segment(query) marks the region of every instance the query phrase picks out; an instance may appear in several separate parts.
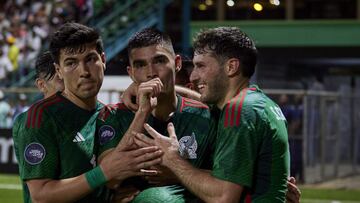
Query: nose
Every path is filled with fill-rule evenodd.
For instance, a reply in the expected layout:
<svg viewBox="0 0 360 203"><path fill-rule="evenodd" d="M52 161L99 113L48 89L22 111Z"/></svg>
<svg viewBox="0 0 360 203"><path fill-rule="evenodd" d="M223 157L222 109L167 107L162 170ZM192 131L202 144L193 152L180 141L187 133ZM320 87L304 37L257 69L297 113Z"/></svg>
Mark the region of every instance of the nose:
<svg viewBox="0 0 360 203"><path fill-rule="evenodd" d="M79 66L80 76L81 77L85 77L85 78L90 76L90 73L88 64L84 62L80 62Z"/></svg>
<svg viewBox="0 0 360 203"><path fill-rule="evenodd" d="M150 64L147 68L147 79L152 79L158 77L159 77L158 74L156 67L154 65Z"/></svg>
<svg viewBox="0 0 360 203"><path fill-rule="evenodd" d="M190 82L194 84L199 78L199 76L197 70L194 68L190 75Z"/></svg>

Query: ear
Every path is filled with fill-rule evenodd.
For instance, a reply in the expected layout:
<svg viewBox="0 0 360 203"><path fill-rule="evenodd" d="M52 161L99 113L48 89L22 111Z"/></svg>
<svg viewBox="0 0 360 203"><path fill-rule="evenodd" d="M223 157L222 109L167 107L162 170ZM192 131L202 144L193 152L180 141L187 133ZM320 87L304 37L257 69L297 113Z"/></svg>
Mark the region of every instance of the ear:
<svg viewBox="0 0 360 203"><path fill-rule="evenodd" d="M175 58L175 72L179 72L181 70L182 66L182 60L180 55L176 55Z"/></svg>
<svg viewBox="0 0 360 203"><path fill-rule="evenodd" d="M106 70L106 56L104 52L102 52L101 57L101 59L104 65L104 70Z"/></svg>
<svg viewBox="0 0 360 203"><path fill-rule="evenodd" d="M58 76L62 81L63 79L62 73L61 73L59 64L55 63L53 63L55 67L56 72Z"/></svg>
<svg viewBox="0 0 360 203"><path fill-rule="evenodd" d="M134 83L135 81L136 83L134 76L133 77L132 67L131 66L127 66L127 70L128 74Z"/></svg>
<svg viewBox="0 0 360 203"><path fill-rule="evenodd" d="M240 73L240 61L238 59L234 58L229 58L231 59L228 59L225 65L226 66L225 69L227 75L231 77L232 76L236 75Z"/></svg>
<svg viewBox="0 0 360 203"><path fill-rule="evenodd" d="M43 93L46 91L45 85L45 81L42 79L38 78L35 80L35 84L39 90Z"/></svg>

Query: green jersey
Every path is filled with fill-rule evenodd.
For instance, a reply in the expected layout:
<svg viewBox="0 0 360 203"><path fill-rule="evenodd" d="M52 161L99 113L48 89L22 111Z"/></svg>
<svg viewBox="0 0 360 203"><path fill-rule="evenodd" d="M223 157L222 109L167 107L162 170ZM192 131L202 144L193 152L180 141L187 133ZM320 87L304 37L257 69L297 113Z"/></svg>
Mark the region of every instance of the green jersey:
<svg viewBox="0 0 360 203"><path fill-rule="evenodd" d="M33 179L64 179L74 177L82 174L92 169L96 164L94 148L94 138L97 114L103 105L98 103L96 109L92 111L85 110L77 106L68 100L59 93L51 97L40 101L31 106L28 111L21 114L16 120L13 129L13 135L15 150L19 165L19 170L20 176L23 182ZM99 190L95 191L77 202L102 202L106 201L103 188L99 188ZM24 198L25 202L31 202L30 194L25 183L24 185Z"/></svg>
<svg viewBox="0 0 360 203"><path fill-rule="evenodd" d="M146 122L161 134L168 136L167 125L171 121L174 125L176 134L179 141L180 146L179 153L196 167L200 168L209 169L212 165L212 147L215 140L215 136L209 136L210 126L210 112L208 107L200 102L183 97L177 96L178 101L177 108L168 121L164 122L150 115ZM99 154L109 149L115 148L118 144L123 136L125 134L134 118L135 114L124 106L123 102L112 106L107 106L103 112L99 115L97 136L99 145ZM139 179L134 178L124 184L134 184L138 189L146 189L138 195L134 202L182 202L186 201L182 198L191 199L195 198L187 191L185 191L183 187L179 186L152 187Z"/></svg>
<svg viewBox="0 0 360 203"><path fill-rule="evenodd" d="M212 175L220 179L242 185L248 195L246 198L251 200L256 203L261 202L285 202L285 196L287 188L286 184L289 173L289 152L287 130L287 123L279 107L260 90L256 85L243 90L226 104L221 112L217 130L216 145ZM243 202L246 195L242 195Z"/></svg>
<svg viewBox="0 0 360 203"><path fill-rule="evenodd" d="M181 148L179 149L181 156L187 159L196 167L203 167L208 160L211 153L211 148L215 138L208 135L210 127L210 114L208 106L194 100L179 96L177 96L178 100L177 108L168 121L165 122L157 119L151 114L146 122L161 134L168 136L167 125L171 121L174 125L176 134ZM99 115L97 137L98 135L99 151L100 154L109 149L114 148L117 146L124 134L125 134L134 118L135 114L131 111L122 103L117 103L119 104L104 107L108 109L104 111Z"/></svg>

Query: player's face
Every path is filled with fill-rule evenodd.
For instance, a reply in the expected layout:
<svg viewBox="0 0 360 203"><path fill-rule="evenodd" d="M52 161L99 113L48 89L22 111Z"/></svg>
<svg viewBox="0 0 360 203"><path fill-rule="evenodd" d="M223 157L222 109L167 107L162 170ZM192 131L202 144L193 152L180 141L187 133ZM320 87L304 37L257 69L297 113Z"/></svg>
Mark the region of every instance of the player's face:
<svg viewBox="0 0 360 203"><path fill-rule="evenodd" d="M158 45L154 45L146 47L132 49L129 55L130 63L130 67L128 67L128 73L136 83L140 83L145 82L157 77L161 80L164 86L162 93L170 93L174 91L175 79L175 71L181 69L181 59L179 56L175 56L166 46Z"/></svg>
<svg viewBox="0 0 360 203"><path fill-rule="evenodd" d="M59 63L61 64L56 65L59 77L63 79L65 88L64 92L69 95L74 96L81 99L81 100L92 99L96 96L101 86L104 77L105 63L105 57L104 53L100 54L96 51L96 44L86 44L81 50L76 53L69 53L65 48L60 51Z"/></svg>
<svg viewBox="0 0 360 203"><path fill-rule="evenodd" d="M190 76L190 80L199 91L201 95L201 101L205 103L212 104L220 104L225 99L225 95L228 87L228 82L227 84L228 79L224 71L224 69L218 61L213 57L207 53L205 54L198 54L194 55L193 61L194 65L194 68Z"/></svg>

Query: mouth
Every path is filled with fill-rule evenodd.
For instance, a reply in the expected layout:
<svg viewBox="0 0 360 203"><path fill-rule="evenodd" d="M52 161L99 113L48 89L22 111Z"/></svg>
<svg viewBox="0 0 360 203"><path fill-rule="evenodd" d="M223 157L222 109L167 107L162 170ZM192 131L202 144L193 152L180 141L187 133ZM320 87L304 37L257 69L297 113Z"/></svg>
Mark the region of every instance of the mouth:
<svg viewBox="0 0 360 203"><path fill-rule="evenodd" d="M200 94L203 90L204 92L205 86L204 84L200 84L198 85L197 86L197 87L200 92Z"/></svg>

